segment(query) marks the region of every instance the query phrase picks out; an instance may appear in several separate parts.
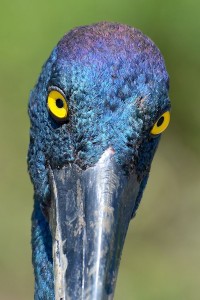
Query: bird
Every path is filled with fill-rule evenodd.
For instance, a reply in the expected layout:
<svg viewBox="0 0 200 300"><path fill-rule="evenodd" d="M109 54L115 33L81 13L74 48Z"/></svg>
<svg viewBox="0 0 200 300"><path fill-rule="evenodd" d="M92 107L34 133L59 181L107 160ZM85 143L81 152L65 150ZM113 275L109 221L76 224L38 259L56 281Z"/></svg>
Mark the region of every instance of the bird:
<svg viewBox="0 0 200 300"><path fill-rule="evenodd" d="M34 189L34 204L32 216L32 260L35 278L34 300L50 299L63 300L113 300L122 250L130 221L135 215L141 200L148 178L152 161L162 134L168 126L170 119L169 77L162 54L153 41L139 30L128 25L106 21L90 25L76 27L65 34L55 47L42 68L40 76L30 94L28 109L30 120L30 141L27 159L30 176Z"/></svg>

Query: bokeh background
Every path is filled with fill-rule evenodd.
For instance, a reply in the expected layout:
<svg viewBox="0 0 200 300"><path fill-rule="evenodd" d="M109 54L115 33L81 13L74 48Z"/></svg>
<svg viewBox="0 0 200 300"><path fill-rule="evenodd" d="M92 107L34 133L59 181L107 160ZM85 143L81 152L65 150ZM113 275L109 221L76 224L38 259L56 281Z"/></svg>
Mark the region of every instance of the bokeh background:
<svg viewBox="0 0 200 300"><path fill-rule="evenodd" d="M200 122L199 118L200 106L200 2L196 0L170 0L166 1L152 0L88 0L10 1L1 0L0 9L0 156L0 300L26 300L33 299L33 279L31 261L30 232L30 219L32 208L32 189L27 172L26 157L29 138L29 122L27 114L27 104L30 91L36 81L42 65L49 55L52 49L65 32L76 26L104 20L126 23L139 28L154 40L163 53L171 80L172 120L169 128L164 135L152 166L151 175L136 217L130 225L121 263L115 299L136 300L200 300L200 174L199 170L200 156Z"/></svg>

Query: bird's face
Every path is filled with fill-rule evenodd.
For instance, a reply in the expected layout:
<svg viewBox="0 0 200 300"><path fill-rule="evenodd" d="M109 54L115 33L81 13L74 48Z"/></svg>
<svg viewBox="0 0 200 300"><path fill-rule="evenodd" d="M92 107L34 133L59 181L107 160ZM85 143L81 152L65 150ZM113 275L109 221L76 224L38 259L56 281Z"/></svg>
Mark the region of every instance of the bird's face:
<svg viewBox="0 0 200 300"><path fill-rule="evenodd" d="M162 131L168 126L169 116L168 77L161 54L154 44L139 31L120 24L101 23L96 25L75 29L65 36L59 43L44 66L37 84L32 92L29 107L29 113L31 121L31 136L28 160L31 177L34 185L36 197L49 224L53 241L52 246L54 265L55 299L112 299L120 257L128 225L139 204L148 176L152 159Z"/></svg>

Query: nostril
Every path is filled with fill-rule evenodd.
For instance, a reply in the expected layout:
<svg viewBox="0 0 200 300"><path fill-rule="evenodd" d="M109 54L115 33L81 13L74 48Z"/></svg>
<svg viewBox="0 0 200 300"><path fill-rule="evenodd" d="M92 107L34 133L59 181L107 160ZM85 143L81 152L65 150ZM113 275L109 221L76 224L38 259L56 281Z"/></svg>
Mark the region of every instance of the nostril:
<svg viewBox="0 0 200 300"><path fill-rule="evenodd" d="M101 156L99 160L100 163L105 162L105 160L109 159L111 157L115 154L115 151L111 146L105 150Z"/></svg>
<svg viewBox="0 0 200 300"><path fill-rule="evenodd" d="M113 155L115 154L115 151L113 147L111 146L105 151L109 152L107 153Z"/></svg>

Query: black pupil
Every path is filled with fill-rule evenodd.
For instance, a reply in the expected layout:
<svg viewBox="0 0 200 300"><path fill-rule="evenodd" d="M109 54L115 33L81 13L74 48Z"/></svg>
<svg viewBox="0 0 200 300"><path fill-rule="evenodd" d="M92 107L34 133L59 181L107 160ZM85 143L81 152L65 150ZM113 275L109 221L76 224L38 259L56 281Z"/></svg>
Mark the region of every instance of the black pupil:
<svg viewBox="0 0 200 300"><path fill-rule="evenodd" d="M164 117L162 115L158 121L157 120L157 125L158 127L162 125L164 121Z"/></svg>
<svg viewBox="0 0 200 300"><path fill-rule="evenodd" d="M64 106L63 102L64 101L60 99L56 99L56 105L58 108L62 108Z"/></svg>

